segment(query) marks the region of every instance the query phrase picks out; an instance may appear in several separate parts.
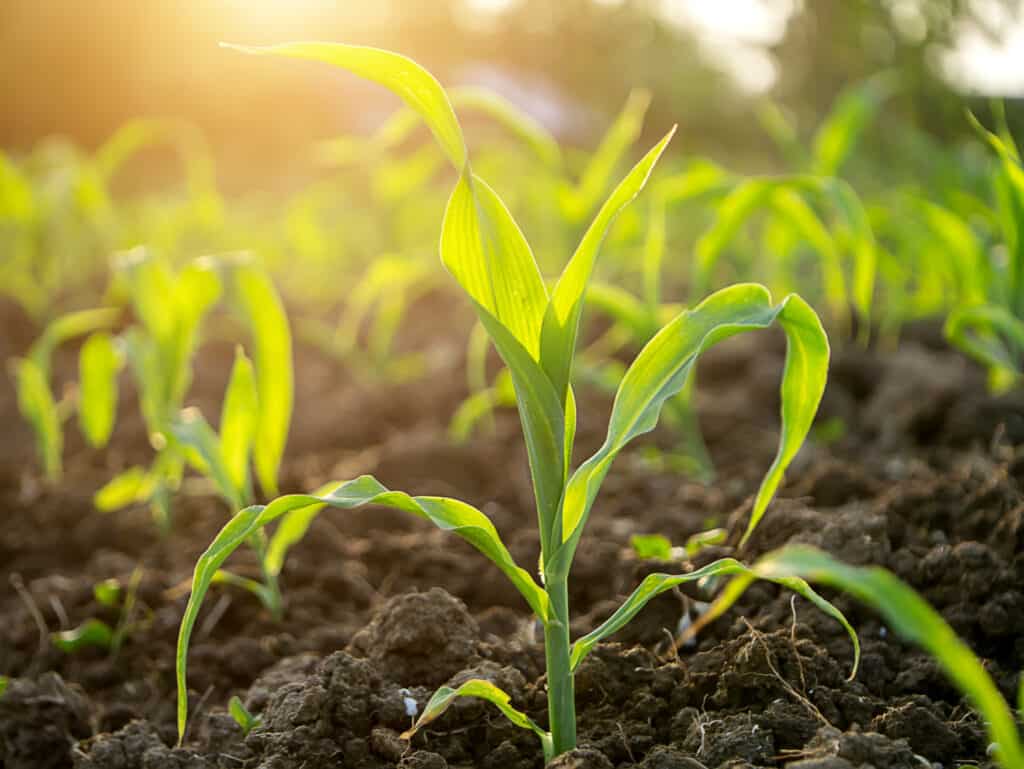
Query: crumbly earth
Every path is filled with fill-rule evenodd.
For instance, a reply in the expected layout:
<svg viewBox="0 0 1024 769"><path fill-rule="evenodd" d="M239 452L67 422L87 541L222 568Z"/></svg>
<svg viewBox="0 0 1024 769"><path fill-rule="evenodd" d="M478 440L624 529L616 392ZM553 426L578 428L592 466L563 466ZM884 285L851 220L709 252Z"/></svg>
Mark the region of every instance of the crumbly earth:
<svg viewBox="0 0 1024 769"><path fill-rule="evenodd" d="M469 546L401 513L372 508L322 514L290 556L282 580L287 602L285 622L276 625L250 595L227 587L211 591L188 656L192 714L184 748L175 748L174 644L194 560L229 515L211 495L191 483L178 502L174 531L162 538L143 508L102 515L91 509L91 493L115 472L150 457L131 391L122 394L122 416L109 451L88 450L69 424L65 481L54 489L42 484L8 384L0 392L0 417L8 428L0 449L0 501L6 520L0 531L0 672L13 678L0 703L0 765L6 769L161 769L347 767L538 769L544 764L536 740L478 701L461 701L407 744L398 737L437 685L481 676L497 683L537 721L545 722L543 652L535 626L514 589ZM834 598L862 636L863 661L850 681L851 647L840 626L774 586L754 585L735 609L706 629L695 644L675 648L671 639L700 596L691 590L661 596L610 643L599 646L577 673L580 747L551 765L575 769L764 767L905 769L988 761L983 727L933 661L889 632L876 615L841 595ZM924 594L983 658L1006 697L1013 697L1024 660L1024 453L1024 399L1019 393L995 398L986 393L983 374L924 330L894 354L839 345L819 423L844 426L839 437L819 433L803 450L743 559L794 541L815 544L852 563L885 565ZM452 335L420 381L398 385L366 380L307 348L298 350L298 405L282 483L292 492L370 471L394 489L462 497L488 512L520 565L536 563L538 547L528 473L514 414L500 414L494 429L459 447L446 437L446 422L463 396L459 338ZM596 506L571 578L575 633L583 633L608 616L642 577L653 571L683 571L734 550L736 537L686 563L639 561L627 546L632 533L662 533L676 543L715 524L739 532L777 440L778 383L784 352L780 337L768 334L732 340L701 365L699 399L700 418L719 474L714 484L700 486L630 450L616 463ZM107 578L127 579L138 564L144 569L131 634L116 658L94 649L61 654L45 635L96 616L113 623L117 616L95 602L91 586ZM227 375L227 346L204 347L192 401L213 415ZM580 453L598 445L610 403L603 395L580 392ZM245 736L225 710L234 694L263 722ZM31 335L10 333L0 353L22 352ZM641 443L671 451L675 437L660 430ZM241 552L231 562L245 574L255 565ZM73 373L71 353L55 369Z"/></svg>

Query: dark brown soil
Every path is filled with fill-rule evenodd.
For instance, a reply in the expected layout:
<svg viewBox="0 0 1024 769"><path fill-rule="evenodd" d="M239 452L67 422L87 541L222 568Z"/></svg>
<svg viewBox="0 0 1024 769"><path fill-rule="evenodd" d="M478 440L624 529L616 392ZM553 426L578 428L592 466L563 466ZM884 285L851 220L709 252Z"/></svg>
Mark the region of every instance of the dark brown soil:
<svg viewBox="0 0 1024 769"><path fill-rule="evenodd" d="M358 767L538 769L543 763L536 740L477 701L461 701L408 745L398 737L438 684L471 676L492 679L512 695L514 703L544 723L543 649L519 594L469 546L399 513L376 509L324 513L290 556L282 580L287 602L286 621L275 625L250 595L226 587L211 591L190 652L191 721L185 749L174 749L174 643L193 562L229 513L208 493L180 496L173 534L161 538L144 508L101 516L91 508L91 493L116 471L150 458L132 395L126 392L112 449L87 450L69 423L65 479L57 489L42 484L8 384L0 390L0 505L6 521L0 529L0 673L13 679L0 701L0 767L101 769ZM836 600L861 634L864 661L854 682L846 681L852 650L838 625L772 586L758 585L692 645L673 651L669 640L694 601L682 592L657 598L614 642L598 647L577 673L580 749L557 760L557 767L666 769L762 766L903 768L987 761L985 731L933 661L891 634L874 614L840 595ZM1024 665L1024 453L1024 397L986 395L983 375L963 358L923 339L906 341L898 356L847 348L837 352L820 420L843 419L846 434L835 442L809 442L743 558L789 543L810 542L852 563L885 565L922 592L981 656L1008 698ZM459 448L446 440L445 424L464 394L460 338L451 333L422 381L396 386L359 378L308 348L299 350L297 410L283 475L285 491L298 491L370 471L394 489L463 497L488 512L520 564L536 563L538 547L528 474L514 414L500 415L496 431ZM571 599L578 633L605 619L646 572L693 567L636 560L627 544L632 533L662 533L677 543L714 524L738 530L775 446L781 340L766 335L733 340L701 367L700 413L719 479L705 488L625 453L605 484L574 568ZM94 617L117 619L93 600L92 585L110 577L125 580L141 564L138 625L116 658L92 649L64 655L44 635ZM204 347L193 400L213 415L227 374L228 346ZM609 403L596 394L581 395L580 452L599 443ZM245 738L225 709L234 693L264 721ZM2 352L20 352L31 337L11 322ZM672 447L673 436L658 432L646 442ZM241 552L232 563L242 572L254 565ZM56 370L74 370L70 356Z"/></svg>

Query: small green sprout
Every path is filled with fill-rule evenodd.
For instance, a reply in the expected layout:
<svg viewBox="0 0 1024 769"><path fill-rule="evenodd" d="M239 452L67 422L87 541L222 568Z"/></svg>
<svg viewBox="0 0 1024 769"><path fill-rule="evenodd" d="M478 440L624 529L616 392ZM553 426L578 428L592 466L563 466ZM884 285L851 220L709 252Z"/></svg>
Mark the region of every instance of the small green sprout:
<svg viewBox="0 0 1024 769"><path fill-rule="evenodd" d="M731 576L740 580L766 578L792 589L844 625L857 647L855 633L840 613L799 578L766 574L725 558L685 575L650 574L607 622L572 643L567 582L576 551L600 487L616 456L636 437L654 429L664 403L683 388L700 354L716 343L742 332L781 326L788 343L781 388L782 428L778 452L758 491L743 541L754 531L811 426L826 383L829 343L816 313L796 294L774 303L765 287L743 283L719 291L669 321L642 349L619 383L604 445L573 471L571 465L576 425L576 405L571 382L582 312L599 248L617 215L638 195L672 135L672 130L631 169L604 203L550 292L525 238L496 192L472 171L461 127L443 88L428 72L401 55L379 49L324 43L296 43L249 51L330 62L388 87L421 115L459 176L442 222L441 260L471 301L480 321L509 370L518 403L534 488L541 547L540 582L515 562L487 515L465 502L445 497L413 496L388 489L371 476L327 485L314 494L290 495L239 510L197 561L189 601L180 627L176 659L179 742L184 736L188 713L187 655L190 638L207 590L230 553L274 521L279 523L268 545L266 563L279 571L289 548L305 534L315 516L326 507L349 509L372 503L408 512L469 541L505 574L543 625L548 687L548 727L547 731L510 705L510 697L489 682L476 680L436 693L406 738L443 712L459 696L475 696L491 702L516 725L537 733L546 759L576 747L574 673L595 644L622 628L655 596L680 584Z"/></svg>
<svg viewBox="0 0 1024 769"><path fill-rule="evenodd" d="M175 438L183 449L186 462L211 481L220 496L232 511L252 504L254 497L250 466L257 436L257 422L260 411L256 377L252 363L239 345L223 402L219 436L197 409L185 409L171 427ZM268 561L266 533L262 529L251 534L250 543L260 564L262 578L260 582L223 570L214 575L213 581L240 587L254 594L265 606L275 619L281 619L283 604L278 582L279 567L272 566Z"/></svg>
<svg viewBox="0 0 1024 769"><path fill-rule="evenodd" d="M200 342L203 321L225 295L251 331L254 346L253 383L260 407L251 414L254 444L252 458L261 488L267 495L277 494L277 475L290 423L293 395L290 331L281 300L265 272L244 260L228 258L195 260L176 271L164 260L138 248L119 257L114 290L129 296L138 321L115 338L96 334L87 341L81 353L82 426L94 445L105 445L110 436L117 404L117 373L121 354L127 360L139 390L139 402L155 455L149 467L134 466L123 471L98 490L93 500L98 509L106 512L137 503L148 503L162 531L171 527L171 499L180 486L187 461L176 430L193 375L193 361ZM251 483L244 495L227 497L232 505L252 498Z"/></svg>
<svg viewBox="0 0 1024 769"><path fill-rule="evenodd" d="M50 382L53 352L59 346L75 338L114 326L121 314L117 308L100 308L74 312L59 317L47 325L39 339L34 343L26 357L13 361L19 410L33 429L37 449L48 481L56 483L62 475L63 423L71 405L68 400L57 401L53 395ZM87 404L91 391L84 388L80 400ZM83 346L83 353L90 348L91 336Z"/></svg>
<svg viewBox="0 0 1024 769"><path fill-rule="evenodd" d="M93 595L97 602L104 608L118 610L118 619L115 626L95 617L86 620L75 628L51 634L51 639L55 647L66 653L75 653L87 647L95 647L108 651L111 656L116 656L126 639L139 626L135 621L138 588L143 574L142 568L135 568L125 589L117 579L107 579L93 586Z"/></svg>
<svg viewBox="0 0 1024 769"><path fill-rule="evenodd" d="M641 559L652 559L665 561L674 560L692 559L702 550L708 547L721 544L726 541L728 533L725 529L713 528L690 536L683 547L675 547L668 538L660 534L638 535L631 537L630 543L636 556Z"/></svg>
<svg viewBox="0 0 1024 769"><path fill-rule="evenodd" d="M103 606L109 608L115 608L121 603L122 591L120 581L114 578L110 578L94 585L93 590L94 599Z"/></svg>
<svg viewBox="0 0 1024 769"><path fill-rule="evenodd" d="M242 730L244 735L248 735L250 731L261 724L261 718L257 715L253 715L245 706L237 695L230 698L228 706L228 712Z"/></svg>
<svg viewBox="0 0 1024 769"><path fill-rule="evenodd" d="M637 557L641 559L653 559L666 561L673 559L673 547L670 540L665 536L656 534L648 535L635 535L631 537L630 544Z"/></svg>

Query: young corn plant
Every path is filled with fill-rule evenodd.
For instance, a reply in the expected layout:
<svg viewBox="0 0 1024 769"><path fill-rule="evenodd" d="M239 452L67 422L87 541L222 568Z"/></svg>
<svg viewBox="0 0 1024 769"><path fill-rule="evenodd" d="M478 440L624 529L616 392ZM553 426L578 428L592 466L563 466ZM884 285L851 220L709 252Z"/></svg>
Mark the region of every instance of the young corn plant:
<svg viewBox="0 0 1024 769"><path fill-rule="evenodd" d="M81 406L84 421L102 423L106 428L98 432L98 446L106 443L113 422L117 388L116 368L102 363L116 350L122 350L137 383L140 407L155 455L149 467L133 466L115 477L96 493L94 501L100 511L111 511L136 503L148 504L162 530L170 529L172 500L180 485L188 456L176 430L193 374L193 361L204 320L225 293L250 329L254 346L256 388L259 394L256 433L259 440L252 450L259 484L269 497L277 494L277 475L291 418L292 394L291 335L280 299L266 273L243 260L196 260L175 271L166 261L139 249L121 257L115 289L130 297L137 321L113 340L97 340L94 351L88 341L83 349L83 395ZM251 500L251 496L229 496L221 489L232 508Z"/></svg>
<svg viewBox="0 0 1024 769"><path fill-rule="evenodd" d="M945 328L947 339L988 368L990 387L996 391L1005 390L1019 383L1024 370L1024 166L1016 144L1008 129L1001 108L995 112L1001 125L997 133L987 130L971 115L971 119L976 129L997 155L997 163L992 179L995 202L994 220L1002 246L994 250L997 257L975 264L977 268L973 278L980 280L984 297L980 299L965 294L965 300L949 314Z"/></svg>
<svg viewBox="0 0 1024 769"><path fill-rule="evenodd" d="M400 355L394 349L395 339L400 326L409 313L410 305L435 286L434 273L420 260L397 257L382 257L373 263L352 289L341 318L337 325L332 327L316 319L304 319L300 326L303 336L331 356L349 364L356 375L370 374L374 378L390 381L405 381L422 376L426 368L425 356L416 352Z"/></svg>
<svg viewBox="0 0 1024 769"><path fill-rule="evenodd" d="M101 648L115 658L127 638L149 619L148 610L144 608L144 618L139 618L137 594L143 573L142 568L135 568L125 587L116 579L108 579L94 585L93 594L95 601L105 610L116 614L117 618L113 625L98 617L92 617L71 629L50 634L54 646L66 653L74 653L88 647Z"/></svg>
<svg viewBox="0 0 1024 769"><path fill-rule="evenodd" d="M774 305L765 287L744 283L721 290L668 322L640 352L619 383L605 442L593 456L571 470L577 413L570 379L585 296L601 242L616 216L639 192L670 139L671 131L634 166L605 202L549 293L527 242L499 196L472 170L460 125L443 88L428 72L401 55L379 49L323 43L297 43L247 51L326 61L389 87L422 116L459 176L442 223L441 260L468 297L512 377L531 470L540 536L540 582L514 561L488 516L465 502L447 497L413 496L388 489L370 475L328 485L312 494L282 496L266 505L246 506L223 528L196 564L190 597L180 627L176 660L179 739L184 736L188 712L186 665L189 640L207 590L224 561L241 544L272 522L279 522L268 543L268 562L278 567L321 510L375 504L406 511L470 542L506 575L543 626L548 688L548 729L513 707L509 696L487 680L472 680L455 689L443 686L428 703L406 738L439 716L458 697L473 696L491 702L516 725L535 732L548 759L576 747L574 672L596 643L620 629L654 596L679 584L733 575L761 577L736 559L723 559L688 574L648 576L610 619L574 643L570 637L569 574L594 501L614 459L632 439L655 428L663 403L681 389L701 353L722 339L778 324L786 334L789 348L781 387L782 427L779 450L757 493L744 541L756 527L811 425L826 382L829 348L821 323L811 307L794 294ZM850 629L842 615L799 578L767 576L804 596Z"/></svg>
<svg viewBox="0 0 1024 769"><path fill-rule="evenodd" d="M223 401L218 435L196 408L185 409L173 423L171 429L181 448L185 461L211 481L220 496L232 511L253 504L254 496L251 468L260 414L257 380L253 364L239 346ZM213 582L229 584L247 590L260 600L275 620L281 619L283 603L278 583L279 565L271 565L268 559L266 531L260 529L251 535L249 542L258 559L262 582L221 569L214 575Z"/></svg>
<svg viewBox="0 0 1024 769"><path fill-rule="evenodd" d="M54 396L51 383L52 355L58 346L80 336L92 334L81 348L82 378L78 395L79 404L98 402L99 397L94 391L92 371L99 365L119 366L117 361L108 359L98 350L99 340L110 339L106 330L117 322L121 314L117 308L99 308L68 313L49 323L24 358L14 359L11 364L15 377L19 411L33 429L37 451L48 482L55 483L61 479L64 440L63 423L73 408L74 393L57 400ZM81 425L84 434L91 444L96 445L106 428L94 407L88 412L83 406Z"/></svg>

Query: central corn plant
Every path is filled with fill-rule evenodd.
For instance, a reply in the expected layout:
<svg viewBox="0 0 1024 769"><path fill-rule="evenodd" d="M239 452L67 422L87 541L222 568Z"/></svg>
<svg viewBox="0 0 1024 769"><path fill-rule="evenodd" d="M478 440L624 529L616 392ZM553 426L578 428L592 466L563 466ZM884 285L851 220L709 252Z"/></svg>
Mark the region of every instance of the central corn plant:
<svg viewBox="0 0 1024 769"><path fill-rule="evenodd" d="M177 656L179 738L183 738L187 716L186 658L189 640L205 594L228 555L264 526L279 521L266 549L270 569L280 569L289 548L304 535L314 517L327 506L345 509L373 503L406 511L468 540L506 575L544 626L549 712L547 730L511 706L510 697L489 681L472 680L455 689L442 687L429 702L406 737L441 714L457 696L475 696L495 704L514 724L536 732L548 759L576 747L574 672L596 643L620 629L653 597L682 583L734 577L745 581L764 576L797 591L850 629L843 616L799 578L761 573L733 559L722 559L696 571L678 575L650 574L608 621L575 642L570 638L569 576L575 554L597 494L616 456L632 439L655 428L663 403L682 389L700 354L716 343L741 332L779 325L787 337L787 358L781 386L782 422L779 450L756 495L744 541L756 527L810 427L825 386L829 355L828 341L816 313L795 294L774 305L766 288L751 284L734 285L716 293L668 322L642 349L619 383L604 445L573 471L571 467L577 412L571 382L581 314L600 244L614 219L640 191L670 139L671 131L640 160L604 203L551 291L546 287L528 243L496 192L472 171L461 127L443 88L428 72L401 55L379 49L324 43L294 43L251 51L325 61L389 87L422 116L459 176L443 219L440 247L441 260L473 304L480 321L511 374L526 444L535 495L541 552L539 581L514 561L491 521L479 509L457 499L392 492L371 476L325 486L314 494L281 496L268 504L245 507L225 526L196 564L191 594L180 629Z"/></svg>

